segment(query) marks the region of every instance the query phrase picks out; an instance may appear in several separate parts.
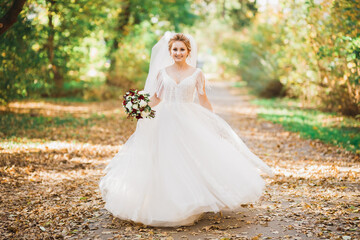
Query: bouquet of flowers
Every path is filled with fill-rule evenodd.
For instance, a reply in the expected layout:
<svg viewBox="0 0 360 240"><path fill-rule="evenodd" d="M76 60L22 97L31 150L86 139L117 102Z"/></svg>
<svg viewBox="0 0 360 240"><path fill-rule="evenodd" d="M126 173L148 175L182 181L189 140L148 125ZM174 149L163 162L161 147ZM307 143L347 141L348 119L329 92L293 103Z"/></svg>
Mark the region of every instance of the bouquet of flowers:
<svg viewBox="0 0 360 240"><path fill-rule="evenodd" d="M155 116L155 111L151 109L151 108L148 104L150 95L149 94L144 92L145 91L139 91L135 89L129 89L131 90L127 91L125 95L123 95L124 99L123 104L125 111L128 115L127 119L128 118L132 117L137 119L150 118L154 118Z"/></svg>

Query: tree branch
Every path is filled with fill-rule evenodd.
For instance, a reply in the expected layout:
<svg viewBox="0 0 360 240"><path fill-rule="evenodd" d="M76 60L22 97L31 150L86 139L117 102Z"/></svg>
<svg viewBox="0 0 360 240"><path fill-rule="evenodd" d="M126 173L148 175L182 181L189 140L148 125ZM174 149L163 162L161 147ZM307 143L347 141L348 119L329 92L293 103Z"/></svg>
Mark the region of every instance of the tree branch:
<svg viewBox="0 0 360 240"><path fill-rule="evenodd" d="M27 0L14 0L13 4L7 12L1 19L0 17L0 35L4 34L8 29L10 29L13 24L16 23L17 19L17 17L20 13L21 12L26 1Z"/></svg>

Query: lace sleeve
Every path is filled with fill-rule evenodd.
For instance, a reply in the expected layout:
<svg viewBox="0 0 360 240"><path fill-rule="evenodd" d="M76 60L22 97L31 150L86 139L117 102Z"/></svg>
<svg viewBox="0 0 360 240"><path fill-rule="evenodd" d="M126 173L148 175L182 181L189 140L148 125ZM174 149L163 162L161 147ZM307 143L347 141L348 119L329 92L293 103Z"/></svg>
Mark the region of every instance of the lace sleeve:
<svg viewBox="0 0 360 240"><path fill-rule="evenodd" d="M200 72L197 77L196 82L196 87L197 91L200 95L204 95L205 93L204 89L208 89L209 90L210 88L208 80L206 79L204 74L200 69Z"/></svg>
<svg viewBox="0 0 360 240"><path fill-rule="evenodd" d="M155 93L157 97L161 99L163 98L164 88L163 78L162 71L160 70L156 78L156 84Z"/></svg>

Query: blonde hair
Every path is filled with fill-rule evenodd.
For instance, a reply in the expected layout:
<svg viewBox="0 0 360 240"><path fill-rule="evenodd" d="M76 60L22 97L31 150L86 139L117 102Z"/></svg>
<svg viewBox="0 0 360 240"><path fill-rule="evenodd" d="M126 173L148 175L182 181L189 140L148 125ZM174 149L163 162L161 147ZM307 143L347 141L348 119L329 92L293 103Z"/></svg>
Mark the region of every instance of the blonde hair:
<svg viewBox="0 0 360 240"><path fill-rule="evenodd" d="M172 46L174 42L179 41L183 42L185 45L190 55L191 50L191 46L190 41L183 33L178 33L176 34L169 40L168 44L169 52L171 51Z"/></svg>

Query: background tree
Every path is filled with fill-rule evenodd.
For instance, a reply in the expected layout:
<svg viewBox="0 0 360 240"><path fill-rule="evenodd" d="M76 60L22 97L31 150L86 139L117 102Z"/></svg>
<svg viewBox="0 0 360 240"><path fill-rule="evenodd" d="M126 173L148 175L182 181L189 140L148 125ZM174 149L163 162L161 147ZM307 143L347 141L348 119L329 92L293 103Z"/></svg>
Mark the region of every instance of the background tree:
<svg viewBox="0 0 360 240"><path fill-rule="evenodd" d="M193 5L188 0L166 1L121 1L109 0L71 1L35 0L25 4L24 10L18 17L18 23L0 39L1 65L1 73L0 102L5 103L12 99L19 98L42 96L74 96L99 99L119 95L104 83L125 88L135 84L141 84L146 73L151 46L165 30L179 30L182 26L193 24L196 19L196 15L192 13ZM1 2L0 7L0 14L4 15L10 4Z"/></svg>
<svg viewBox="0 0 360 240"><path fill-rule="evenodd" d="M17 20L17 17L20 13L21 12L26 1L27 0L14 0L13 4L11 6L4 16L0 18L0 35L4 34Z"/></svg>

